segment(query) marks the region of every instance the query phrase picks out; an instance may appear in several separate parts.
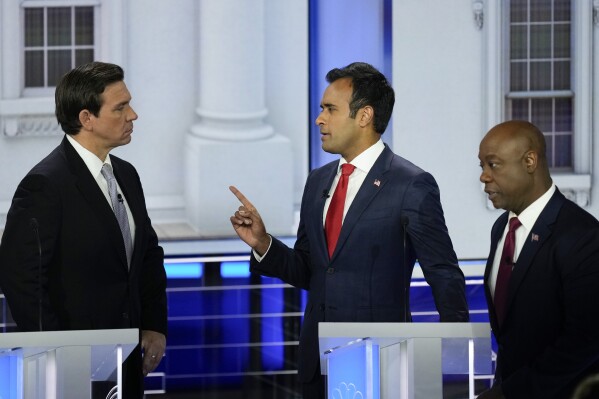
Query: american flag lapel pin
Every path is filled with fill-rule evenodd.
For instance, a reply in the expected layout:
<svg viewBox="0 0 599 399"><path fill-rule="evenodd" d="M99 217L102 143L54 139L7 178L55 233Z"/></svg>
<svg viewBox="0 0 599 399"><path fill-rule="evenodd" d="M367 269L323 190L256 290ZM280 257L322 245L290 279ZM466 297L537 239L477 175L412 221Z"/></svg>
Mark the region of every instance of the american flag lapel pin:
<svg viewBox="0 0 599 399"><path fill-rule="evenodd" d="M379 181L381 180L375 179L374 181L374 185L378 187L380 187L381 182Z"/></svg>
<svg viewBox="0 0 599 399"><path fill-rule="evenodd" d="M531 236L531 242L538 242L539 240L539 235L534 233L532 233Z"/></svg>

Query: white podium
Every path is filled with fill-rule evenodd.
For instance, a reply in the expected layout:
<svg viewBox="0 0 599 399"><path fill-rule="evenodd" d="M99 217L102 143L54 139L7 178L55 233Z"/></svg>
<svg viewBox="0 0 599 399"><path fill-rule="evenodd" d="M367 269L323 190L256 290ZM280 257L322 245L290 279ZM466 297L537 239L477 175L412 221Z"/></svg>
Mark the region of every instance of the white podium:
<svg viewBox="0 0 599 399"><path fill-rule="evenodd" d="M474 389L475 374L488 376L491 372L491 350L490 327L488 323L319 323L319 339L321 359L321 373L327 375L329 399L359 398L364 399L434 399L443 397L443 376L468 375L469 398L475 398Z"/></svg>
<svg viewBox="0 0 599 399"><path fill-rule="evenodd" d="M10 399L35 398L53 399L58 398L91 398L91 381L105 381L116 375L119 392L119 399L122 385L122 363L139 342L138 329L113 329L105 330L55 331L41 332L7 333L0 334L0 359L10 363L9 389L5 389L8 393Z"/></svg>

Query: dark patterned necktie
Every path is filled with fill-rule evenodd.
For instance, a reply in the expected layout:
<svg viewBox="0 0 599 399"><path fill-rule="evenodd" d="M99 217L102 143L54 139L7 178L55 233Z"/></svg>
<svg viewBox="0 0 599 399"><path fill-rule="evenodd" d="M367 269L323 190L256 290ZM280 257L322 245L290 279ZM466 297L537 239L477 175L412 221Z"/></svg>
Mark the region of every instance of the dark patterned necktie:
<svg viewBox="0 0 599 399"><path fill-rule="evenodd" d="M500 325L501 325L505 317L507 301L509 282L514 264L515 240L515 230L520 227L521 223L517 217L510 218L508 232L505 239L499 266L495 288L494 302L497 318Z"/></svg>

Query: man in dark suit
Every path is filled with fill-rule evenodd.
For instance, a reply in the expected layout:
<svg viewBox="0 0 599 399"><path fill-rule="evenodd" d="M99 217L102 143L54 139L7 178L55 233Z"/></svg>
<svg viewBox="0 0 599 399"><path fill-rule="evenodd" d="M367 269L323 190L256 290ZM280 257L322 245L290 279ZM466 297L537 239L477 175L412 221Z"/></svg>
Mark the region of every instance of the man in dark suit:
<svg viewBox="0 0 599 399"><path fill-rule="evenodd" d="M131 97L124 82L123 70L117 65L95 62L75 68L65 75L56 88L56 117L66 135L61 144L31 170L20 183L15 193L0 246L0 284L18 328L23 331L140 328L140 344L126 360L124 370L124 398L134 398L143 396L143 375L155 369L164 354L167 319L166 298L166 277L163 262L163 253L147 213L141 182L135 168L127 162L109 154L112 149L129 143L137 115L130 105Z"/></svg>
<svg viewBox="0 0 599 399"><path fill-rule="evenodd" d="M383 75L369 64L354 63L343 68L331 70L327 75L328 86L324 93L321 104L322 111L316 120L322 134L322 147L325 151L341 155L341 159L312 171L308 177L303 196L296 244L292 250L268 234L257 210L234 186L230 188L243 204L230 220L240 238L252 247L251 271L280 278L292 285L308 290L309 296L300 338L299 378L302 383L304 398L325 398L325 388L319 365L318 322L403 322L412 320L409 311L409 285L414 264L417 258L432 290L441 321L469 321L465 295L465 284L446 228L437 185L432 176L391 151L381 140L391 115L394 103L394 92ZM337 202L338 192L345 191L345 201ZM348 166L351 173L345 174Z"/></svg>
<svg viewBox="0 0 599 399"><path fill-rule="evenodd" d="M545 138L536 126L524 121L508 121L495 126L489 131L480 144L479 157L482 169L480 179L494 207L507 210L494 224L491 234L491 248L484 279L491 325L498 344L497 365L493 387L481 395L479 399L505 398L510 399L569 399L576 385L587 376L599 371L599 228L599 222L591 215L564 197L552 182L547 164Z"/></svg>

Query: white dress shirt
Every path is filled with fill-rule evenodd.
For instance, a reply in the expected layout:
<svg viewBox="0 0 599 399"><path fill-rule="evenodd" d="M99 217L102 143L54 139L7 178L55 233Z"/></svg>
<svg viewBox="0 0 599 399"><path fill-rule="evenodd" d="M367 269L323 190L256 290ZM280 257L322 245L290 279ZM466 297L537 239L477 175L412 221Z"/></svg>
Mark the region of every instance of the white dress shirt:
<svg viewBox="0 0 599 399"><path fill-rule="evenodd" d="M353 172L349 177L348 186L345 202L343 216L343 221L351 204L355 198L361 186L370 170L385 148L383 141L380 138L376 143L364 151L350 162L356 167ZM337 173L329 190L329 195L325 202L322 218L324 227L326 219L326 215L333 195L341 175L341 165L348 162L343 158L341 158L338 166ZM252 251L255 258L259 263L267 254L271 245L261 257L256 251ZM272 245L272 237L270 243Z"/></svg>
<svg viewBox="0 0 599 399"><path fill-rule="evenodd" d="M103 162L93 153L84 147L72 137L67 134L66 137L79 155L81 157L103 193L111 208L113 208L108 189L108 184L101 172L102 167L104 163L108 164L112 167L110 156L107 156L105 161ZM135 223L128 205L126 197L117 182L117 192L124 198L123 202L125 206L127 214L133 243L135 242Z"/></svg>
<svg viewBox="0 0 599 399"><path fill-rule="evenodd" d="M376 143L360 154L350 162L350 163L356 167L353 172L349 177L348 185L343 214L343 221L349 209L367 175L374 164L385 148L383 141L379 139ZM323 217L323 226L324 226L328 209L339 180L341 175L341 166L348 162L343 158L341 158L338 166L337 173L334 179L324 206Z"/></svg>
<svg viewBox="0 0 599 399"><path fill-rule="evenodd" d="M521 251L527 237L531 231L539 216L555 192L556 186L552 184L548 191L531 204L523 211L518 215L510 211L508 218L509 221L512 217L518 217L522 225L515 231L515 245L513 263L515 264ZM509 229L509 223L507 223L500 241L498 242L488 283L491 294L494 297L496 281L499 268L500 260L502 254L505 238Z"/></svg>

